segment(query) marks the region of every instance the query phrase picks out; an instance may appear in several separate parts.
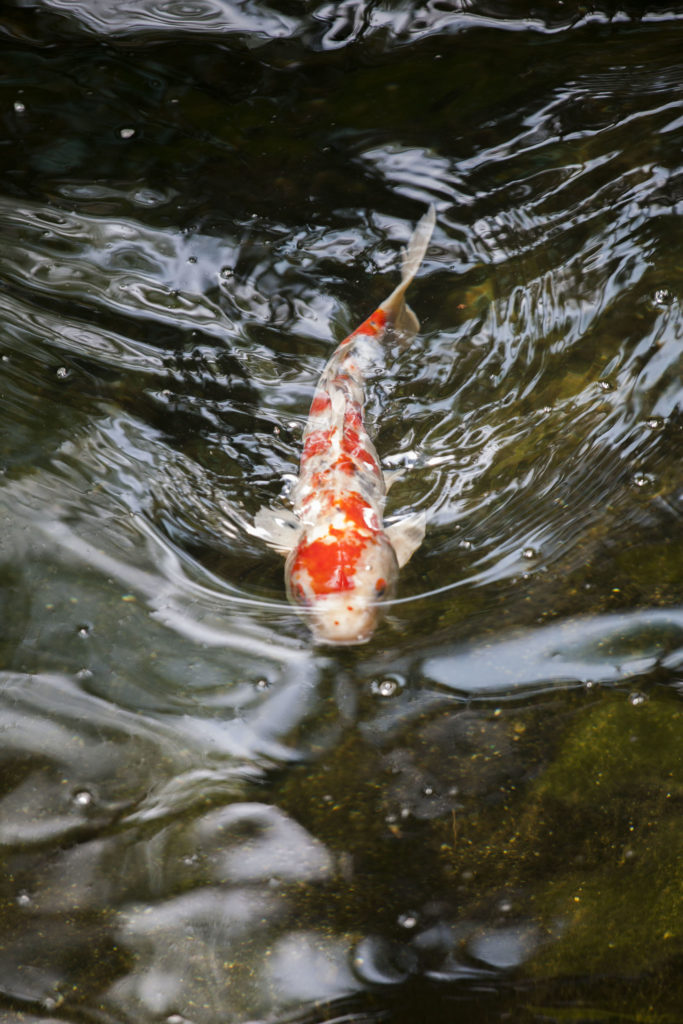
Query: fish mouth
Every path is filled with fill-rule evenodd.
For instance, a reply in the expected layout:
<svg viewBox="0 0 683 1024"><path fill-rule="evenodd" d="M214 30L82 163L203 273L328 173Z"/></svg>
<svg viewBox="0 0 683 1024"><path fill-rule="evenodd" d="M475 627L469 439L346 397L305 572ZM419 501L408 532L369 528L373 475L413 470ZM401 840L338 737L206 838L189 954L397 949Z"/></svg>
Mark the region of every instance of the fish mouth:
<svg viewBox="0 0 683 1024"><path fill-rule="evenodd" d="M327 635L322 635L317 629L313 629L314 640L317 645L338 647L347 646L359 646L369 642L373 634L374 630L369 632L365 635L350 637L334 637Z"/></svg>
<svg viewBox="0 0 683 1024"><path fill-rule="evenodd" d="M317 644L333 646L348 646L365 644L371 639L375 628L374 622L368 627L361 630L343 630L317 623L311 624L314 639Z"/></svg>

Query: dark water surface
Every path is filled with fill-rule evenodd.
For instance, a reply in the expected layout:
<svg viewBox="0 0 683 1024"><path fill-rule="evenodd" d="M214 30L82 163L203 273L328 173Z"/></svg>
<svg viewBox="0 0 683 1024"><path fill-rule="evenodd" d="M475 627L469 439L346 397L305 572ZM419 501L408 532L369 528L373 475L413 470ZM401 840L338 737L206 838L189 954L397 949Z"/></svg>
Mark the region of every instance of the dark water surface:
<svg viewBox="0 0 683 1024"><path fill-rule="evenodd" d="M326 3L211 0L4 0L0 14L0 550L2 554L0 714L0 1019L11 1024L209 1024L386 1020L393 1024L683 1021L683 388L683 4L478 0ZM388 515L427 511L427 539L402 573L398 600L368 646L343 650L312 648L305 625L284 602L281 560L249 531L258 507L286 502L315 380L333 348L397 283L398 251L429 202L436 204L438 228L411 296L424 330L370 388L368 411L384 466L409 470L391 492Z"/></svg>

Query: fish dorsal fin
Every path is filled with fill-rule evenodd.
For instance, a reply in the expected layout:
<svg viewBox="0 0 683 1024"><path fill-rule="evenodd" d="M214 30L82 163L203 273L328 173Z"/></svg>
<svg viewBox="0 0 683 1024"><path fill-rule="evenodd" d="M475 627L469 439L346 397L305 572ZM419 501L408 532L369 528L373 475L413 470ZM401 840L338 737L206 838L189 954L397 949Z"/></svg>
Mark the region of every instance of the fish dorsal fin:
<svg viewBox="0 0 683 1024"><path fill-rule="evenodd" d="M419 322L413 311L405 303L405 292L413 279L425 255L435 224L435 209L432 204L418 223L402 256L402 271L401 282L386 300L381 304L380 309L384 310L394 327L408 338L414 336L419 329Z"/></svg>

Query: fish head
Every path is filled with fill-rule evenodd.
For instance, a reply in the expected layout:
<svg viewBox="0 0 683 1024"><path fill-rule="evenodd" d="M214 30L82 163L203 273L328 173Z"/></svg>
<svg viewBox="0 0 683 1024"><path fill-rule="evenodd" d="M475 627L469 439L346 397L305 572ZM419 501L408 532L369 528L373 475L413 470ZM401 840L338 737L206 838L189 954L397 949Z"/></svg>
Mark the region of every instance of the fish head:
<svg viewBox="0 0 683 1024"><path fill-rule="evenodd" d="M397 558L391 545L383 531L370 537L350 537L308 541L306 536L291 554L286 567L287 590L290 600L302 610L317 642L338 645L362 644L370 639L381 616L383 603L393 594L398 573Z"/></svg>

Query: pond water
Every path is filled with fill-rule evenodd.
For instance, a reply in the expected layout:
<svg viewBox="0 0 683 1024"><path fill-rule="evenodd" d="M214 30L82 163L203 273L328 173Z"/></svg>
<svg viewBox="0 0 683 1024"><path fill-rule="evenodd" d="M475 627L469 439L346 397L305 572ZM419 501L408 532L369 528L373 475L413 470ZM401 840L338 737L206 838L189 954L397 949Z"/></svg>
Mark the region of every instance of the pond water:
<svg viewBox="0 0 683 1024"><path fill-rule="evenodd" d="M683 479L683 3L497 0L295 2L291 0L5 0L1 11L0 162L0 609L0 1017L9 1024L246 1024L250 1022L680 1022L683 1002ZM284 596L282 561L251 530L259 507L286 508L315 381L334 347L397 283L400 249L429 203L436 205L437 228L410 297L423 330L368 386L367 416L384 467L406 470L389 495L387 518L425 511L427 538L401 574L397 599L368 645L342 649L317 646Z"/></svg>

